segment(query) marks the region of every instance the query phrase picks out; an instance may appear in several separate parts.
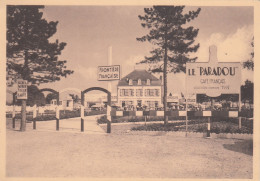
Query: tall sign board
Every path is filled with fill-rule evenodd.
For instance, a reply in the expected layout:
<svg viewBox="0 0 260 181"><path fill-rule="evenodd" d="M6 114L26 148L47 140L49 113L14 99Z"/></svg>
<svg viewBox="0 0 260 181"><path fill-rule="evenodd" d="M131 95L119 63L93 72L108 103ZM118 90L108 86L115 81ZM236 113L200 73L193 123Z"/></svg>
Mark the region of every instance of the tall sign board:
<svg viewBox="0 0 260 181"><path fill-rule="evenodd" d="M240 94L241 76L241 67L240 62L236 62L232 63L228 62L218 62L217 57L217 46L211 46L209 50L209 62L205 62L189 63L186 64L186 89L188 94L190 93L201 94L205 94L211 97L215 97L224 94Z"/></svg>
<svg viewBox="0 0 260 181"><path fill-rule="evenodd" d="M18 79L17 82L18 86L17 95L17 99L27 99L27 80Z"/></svg>
<svg viewBox="0 0 260 181"><path fill-rule="evenodd" d="M116 80L120 80L120 65L113 65L109 66L99 66L98 69L98 81L105 81Z"/></svg>

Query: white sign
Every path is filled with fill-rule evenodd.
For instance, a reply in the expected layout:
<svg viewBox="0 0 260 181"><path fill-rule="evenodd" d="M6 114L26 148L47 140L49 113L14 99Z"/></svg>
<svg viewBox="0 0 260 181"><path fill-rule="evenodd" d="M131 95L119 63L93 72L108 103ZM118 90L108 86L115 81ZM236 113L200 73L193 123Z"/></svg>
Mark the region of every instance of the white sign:
<svg viewBox="0 0 260 181"><path fill-rule="evenodd" d="M167 102L174 102L178 103L179 101L179 97L177 96L167 96Z"/></svg>
<svg viewBox="0 0 260 181"><path fill-rule="evenodd" d="M193 95L188 95L187 98L188 99L186 99L188 104L195 104L196 102L196 94L191 94Z"/></svg>
<svg viewBox="0 0 260 181"><path fill-rule="evenodd" d="M98 80L101 81L119 80L120 80L120 65L112 65L110 66L99 66L98 69Z"/></svg>
<svg viewBox="0 0 260 181"><path fill-rule="evenodd" d="M27 80L18 79L17 81L18 85L17 98L18 99L27 99Z"/></svg>
<svg viewBox="0 0 260 181"><path fill-rule="evenodd" d="M194 93L205 94L209 96L214 97L218 96L222 94L233 94L240 93L241 75L241 67L240 62L230 63L222 62L218 62L217 57L217 50L216 46L210 46L210 53L209 62L187 63L186 66L186 87L187 93Z"/></svg>

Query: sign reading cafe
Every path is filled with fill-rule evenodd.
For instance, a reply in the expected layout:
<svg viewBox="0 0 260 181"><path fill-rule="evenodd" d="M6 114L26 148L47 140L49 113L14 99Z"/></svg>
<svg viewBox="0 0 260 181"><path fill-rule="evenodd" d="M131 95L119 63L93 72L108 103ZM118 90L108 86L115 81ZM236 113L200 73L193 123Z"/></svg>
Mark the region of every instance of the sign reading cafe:
<svg viewBox="0 0 260 181"><path fill-rule="evenodd" d="M222 94L240 94L241 76L241 67L240 62L218 62L217 57L217 46L210 46L209 53L209 62L205 62L187 63L186 66L186 88L188 93L194 93L205 94L209 96L214 97L218 96Z"/></svg>
<svg viewBox="0 0 260 181"><path fill-rule="evenodd" d="M100 81L115 80L119 80L120 78L120 66L118 65L113 65L109 66L99 66L98 69L98 80Z"/></svg>

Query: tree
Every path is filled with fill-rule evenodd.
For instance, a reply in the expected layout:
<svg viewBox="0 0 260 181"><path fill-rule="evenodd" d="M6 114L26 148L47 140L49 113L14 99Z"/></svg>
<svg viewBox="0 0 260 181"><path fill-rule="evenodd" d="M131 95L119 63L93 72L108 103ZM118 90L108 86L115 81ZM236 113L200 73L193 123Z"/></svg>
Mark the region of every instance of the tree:
<svg viewBox="0 0 260 181"><path fill-rule="evenodd" d="M182 26L194 19L199 15L201 9L199 8L195 11L189 11L186 15L183 11L185 6L154 6L151 8L144 8L145 16L138 15L139 19L144 23L141 23L142 27L150 29L149 34L148 34L140 38L137 38L137 40L142 42L147 41L153 44L155 47L151 52L150 50L151 56L146 58L139 63L147 63L155 65L149 70L152 72L163 72L164 95L163 97L164 109L165 113L167 109L167 73L170 72L177 73L186 71L186 62L192 62L196 61L197 57L190 58L189 53L198 51L199 44L194 45L194 39L197 35L199 30L191 26L185 28ZM164 123L167 124L167 117L164 113Z"/></svg>
<svg viewBox="0 0 260 181"><path fill-rule="evenodd" d="M252 50L251 54L251 58L248 60L244 62L243 63L243 67L249 69L247 70L252 70L253 72L254 68L254 36L251 43L251 45L253 50Z"/></svg>
<svg viewBox="0 0 260 181"><path fill-rule="evenodd" d="M49 93L48 95L47 93L46 99L46 103L49 104L52 102L50 101L54 99L58 100L58 95L53 93Z"/></svg>
<svg viewBox="0 0 260 181"><path fill-rule="evenodd" d="M36 104L38 106L44 106L45 104L45 97L43 93L41 92L40 91L37 86L33 85L32 85L28 87L28 94L27 105L32 106L34 106Z"/></svg>
<svg viewBox="0 0 260 181"><path fill-rule="evenodd" d="M54 42L49 42L49 38L55 34L57 30L56 28L58 21L54 22L52 21L48 22L42 18L43 14L41 11L45 6L20 6L9 5L7 8L7 69L7 78L11 78L14 81L19 78L27 80L29 84L38 84L52 82L60 80L60 77L66 77L74 72L65 68L66 60L58 60L58 57L67 44L63 42L59 43L58 39ZM26 126L25 121L26 123L26 100L22 100L22 112L21 131L25 131Z"/></svg>
<svg viewBox="0 0 260 181"><path fill-rule="evenodd" d="M241 101L245 104L246 101L249 101L249 103L253 103L254 99L254 83L248 80L246 80L244 85L241 86Z"/></svg>
<svg viewBox="0 0 260 181"><path fill-rule="evenodd" d="M79 100L81 100L79 96L74 94L69 94L73 100L73 103L77 103L81 101Z"/></svg>

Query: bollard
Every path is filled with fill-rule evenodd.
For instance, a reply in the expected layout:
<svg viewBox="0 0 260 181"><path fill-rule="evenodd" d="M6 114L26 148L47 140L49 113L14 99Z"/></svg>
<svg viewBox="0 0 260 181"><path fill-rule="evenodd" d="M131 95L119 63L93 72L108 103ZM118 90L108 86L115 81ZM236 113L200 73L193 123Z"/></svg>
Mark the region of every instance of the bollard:
<svg viewBox="0 0 260 181"><path fill-rule="evenodd" d="M107 133L111 133L111 121L107 120Z"/></svg>
<svg viewBox="0 0 260 181"><path fill-rule="evenodd" d="M60 114L59 107L56 107L56 130L59 131L59 124Z"/></svg>
<svg viewBox="0 0 260 181"><path fill-rule="evenodd" d="M13 129L15 129L15 117L12 117L12 121Z"/></svg>
<svg viewBox="0 0 260 181"><path fill-rule="evenodd" d="M84 107L85 106L81 105L81 132L84 132Z"/></svg>
<svg viewBox="0 0 260 181"><path fill-rule="evenodd" d="M33 118L33 129L36 129L36 118Z"/></svg>
<svg viewBox="0 0 260 181"><path fill-rule="evenodd" d="M112 120L111 113L111 106L109 105L107 105L107 133L111 133L111 124Z"/></svg>
<svg viewBox="0 0 260 181"><path fill-rule="evenodd" d="M208 121L207 125L208 123L207 132L207 138L210 138L210 117L208 117Z"/></svg>
<svg viewBox="0 0 260 181"><path fill-rule="evenodd" d="M37 114L36 103L33 107L33 129L36 129L36 120Z"/></svg>
<svg viewBox="0 0 260 181"><path fill-rule="evenodd" d="M84 132L84 119L81 118L81 132Z"/></svg>
<svg viewBox="0 0 260 181"><path fill-rule="evenodd" d="M60 119L56 118L56 130L59 131L59 120Z"/></svg>
<svg viewBox="0 0 260 181"><path fill-rule="evenodd" d="M241 123L242 119L243 118L239 117L239 129L241 129L242 125Z"/></svg>
<svg viewBox="0 0 260 181"><path fill-rule="evenodd" d="M14 130L15 128L15 105L13 105L12 119L12 124Z"/></svg>

